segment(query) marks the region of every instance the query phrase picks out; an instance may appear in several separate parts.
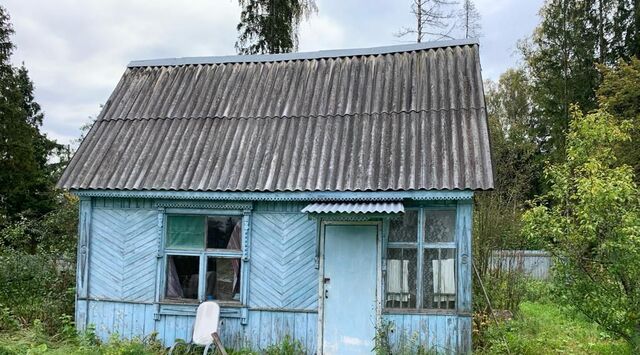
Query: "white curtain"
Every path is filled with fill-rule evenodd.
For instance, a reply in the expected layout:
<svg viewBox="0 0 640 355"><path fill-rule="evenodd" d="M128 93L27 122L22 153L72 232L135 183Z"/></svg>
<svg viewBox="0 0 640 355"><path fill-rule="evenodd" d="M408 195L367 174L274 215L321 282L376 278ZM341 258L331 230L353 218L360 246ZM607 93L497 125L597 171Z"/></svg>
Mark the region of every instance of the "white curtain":
<svg viewBox="0 0 640 355"><path fill-rule="evenodd" d="M454 301L456 292L455 277L455 259L443 259L441 260L432 260L433 274L433 282L434 302Z"/></svg>
<svg viewBox="0 0 640 355"><path fill-rule="evenodd" d="M408 260L389 259L387 262L387 300L394 301L407 302L409 299L409 285L408 278L409 272L408 268L409 264Z"/></svg>

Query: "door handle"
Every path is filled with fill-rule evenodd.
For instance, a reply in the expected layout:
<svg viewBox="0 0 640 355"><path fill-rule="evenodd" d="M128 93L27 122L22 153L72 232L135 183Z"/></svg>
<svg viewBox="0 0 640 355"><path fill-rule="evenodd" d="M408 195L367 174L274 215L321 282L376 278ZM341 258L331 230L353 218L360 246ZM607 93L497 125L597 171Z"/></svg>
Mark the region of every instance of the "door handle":
<svg viewBox="0 0 640 355"><path fill-rule="evenodd" d="M325 295L325 299L328 299L328 289L325 289L325 293L324 291Z"/></svg>

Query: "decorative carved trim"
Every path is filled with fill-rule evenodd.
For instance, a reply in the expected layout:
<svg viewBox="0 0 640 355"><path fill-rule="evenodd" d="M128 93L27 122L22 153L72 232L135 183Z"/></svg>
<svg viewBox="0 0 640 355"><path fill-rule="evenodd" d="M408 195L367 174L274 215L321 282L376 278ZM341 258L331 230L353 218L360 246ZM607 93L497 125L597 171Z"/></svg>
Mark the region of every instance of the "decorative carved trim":
<svg viewBox="0 0 640 355"><path fill-rule="evenodd" d="M385 201L409 199L418 200L472 200L474 192L469 190L452 191L448 190L424 191L301 191L279 192L240 192L174 191L126 190L71 190L71 192L79 196L108 197L153 198L165 199L231 201Z"/></svg>
<svg viewBox="0 0 640 355"><path fill-rule="evenodd" d="M179 200L160 200L155 203L156 207L169 208L187 208L210 209L214 209L251 210L252 208L252 203L230 202L221 201L217 202L205 201Z"/></svg>

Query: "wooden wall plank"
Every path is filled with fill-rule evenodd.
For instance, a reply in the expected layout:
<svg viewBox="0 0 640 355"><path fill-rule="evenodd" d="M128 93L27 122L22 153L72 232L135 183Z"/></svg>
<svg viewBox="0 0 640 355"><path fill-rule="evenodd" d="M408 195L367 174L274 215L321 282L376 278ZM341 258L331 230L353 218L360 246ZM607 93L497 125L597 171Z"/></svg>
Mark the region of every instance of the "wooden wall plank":
<svg viewBox="0 0 640 355"><path fill-rule="evenodd" d="M315 222L308 219L306 215L301 213L265 213L255 212L252 221L251 268L249 294L249 302L251 307L296 310L317 310L317 283L318 273L315 267L316 241L316 233Z"/></svg>
<svg viewBox="0 0 640 355"><path fill-rule="evenodd" d="M157 236L156 222L157 212L152 210L135 210L95 208L92 215L90 246L93 250L89 261L89 272L91 280L88 292L88 297L115 300L145 302L150 302L154 300L156 273L156 256Z"/></svg>
<svg viewBox="0 0 640 355"><path fill-rule="evenodd" d="M462 313L472 313L472 257L471 248L472 238L471 234L472 230L472 211L473 205L471 200L467 201L458 201L456 224L456 234L458 245L458 311Z"/></svg>
<svg viewBox="0 0 640 355"><path fill-rule="evenodd" d="M458 353L459 332L458 321L463 318L456 315L440 315L400 314L384 314L383 318L394 323L394 332L390 334L389 338L393 348L396 352L402 345L412 344L416 347L423 346L438 353L453 354Z"/></svg>
<svg viewBox="0 0 640 355"><path fill-rule="evenodd" d="M78 234L79 232L77 259L76 286L76 310L75 321L78 329L82 330L86 329L88 318L88 303L83 301L88 296L89 284L89 273L90 253L92 214L92 205L91 198L83 197L79 204L79 215Z"/></svg>

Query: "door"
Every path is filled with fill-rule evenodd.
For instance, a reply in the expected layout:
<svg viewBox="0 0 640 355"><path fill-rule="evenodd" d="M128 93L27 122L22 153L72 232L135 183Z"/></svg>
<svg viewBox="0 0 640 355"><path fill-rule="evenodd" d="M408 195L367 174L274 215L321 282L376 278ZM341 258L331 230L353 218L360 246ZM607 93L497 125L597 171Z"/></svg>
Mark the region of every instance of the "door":
<svg viewBox="0 0 640 355"><path fill-rule="evenodd" d="M373 340L375 333L376 318L377 260L377 225L326 225L324 237L324 286L323 339L323 354L362 354L371 353L374 344Z"/></svg>

